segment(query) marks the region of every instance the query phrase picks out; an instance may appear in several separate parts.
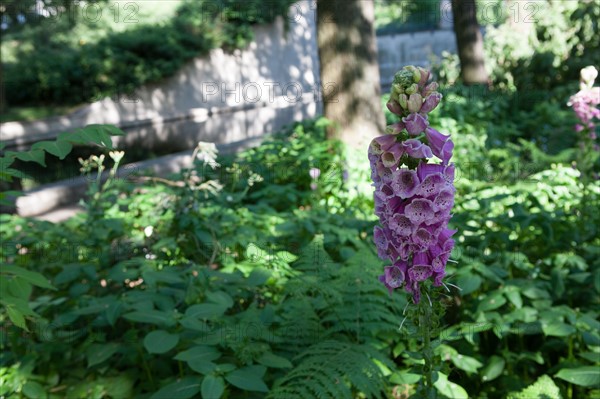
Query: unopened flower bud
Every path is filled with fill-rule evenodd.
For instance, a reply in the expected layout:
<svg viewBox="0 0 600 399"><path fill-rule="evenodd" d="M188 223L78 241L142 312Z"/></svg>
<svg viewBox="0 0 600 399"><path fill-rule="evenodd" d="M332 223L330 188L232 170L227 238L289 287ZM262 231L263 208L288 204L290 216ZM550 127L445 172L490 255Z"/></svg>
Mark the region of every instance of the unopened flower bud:
<svg viewBox="0 0 600 399"><path fill-rule="evenodd" d="M402 109L399 103L394 100L391 100L387 102L386 105L389 111L397 115L401 115L402 113Z"/></svg>
<svg viewBox="0 0 600 399"><path fill-rule="evenodd" d="M438 90L439 86L440 85L436 82L432 82L426 86L425 87L422 92L422 94L424 97L428 97L429 95Z"/></svg>
<svg viewBox="0 0 600 399"><path fill-rule="evenodd" d="M409 95L417 92L419 88L417 84L416 83L411 85L405 90L405 93Z"/></svg>
<svg viewBox="0 0 600 399"><path fill-rule="evenodd" d="M434 92L427 97L426 98L420 110L421 113L428 113L435 109L441 100L442 99L442 95L438 92Z"/></svg>
<svg viewBox="0 0 600 399"><path fill-rule="evenodd" d="M408 109L410 113L416 113L420 111L423 104L423 100L422 96L418 93L415 93L410 95L408 102Z"/></svg>
<svg viewBox="0 0 600 399"><path fill-rule="evenodd" d="M398 101L400 106L405 110L408 108L408 96L405 94L400 94L398 97Z"/></svg>

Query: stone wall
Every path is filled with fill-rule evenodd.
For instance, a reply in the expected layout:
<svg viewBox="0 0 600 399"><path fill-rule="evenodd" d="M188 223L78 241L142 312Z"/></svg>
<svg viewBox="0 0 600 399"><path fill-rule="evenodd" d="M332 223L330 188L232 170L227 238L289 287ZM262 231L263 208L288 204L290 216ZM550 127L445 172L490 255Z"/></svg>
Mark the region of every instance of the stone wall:
<svg viewBox="0 0 600 399"><path fill-rule="evenodd" d="M0 125L0 138L9 149L26 149L32 142L55 137L59 133L92 124L115 124L127 132L123 138L115 139L120 147L157 148L172 152L193 148L198 141L213 141L217 143L229 143L254 137L280 129L285 124L320 115L319 86L319 67L313 1L303 0L290 7L288 30L281 17L272 25L255 27L255 39L247 49L227 53L220 49L212 50L208 56L192 60L178 73L162 82L141 88L129 96L119 95L83 106L69 115L26 123L8 122Z"/></svg>

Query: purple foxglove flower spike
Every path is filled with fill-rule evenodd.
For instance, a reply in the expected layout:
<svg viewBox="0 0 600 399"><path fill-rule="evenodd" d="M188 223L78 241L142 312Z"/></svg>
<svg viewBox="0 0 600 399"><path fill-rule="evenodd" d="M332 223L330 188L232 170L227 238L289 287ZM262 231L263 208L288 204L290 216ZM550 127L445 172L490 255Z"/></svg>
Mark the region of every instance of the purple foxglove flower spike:
<svg viewBox="0 0 600 399"><path fill-rule="evenodd" d="M380 280L390 292L402 287L413 296L414 303L420 301L420 284L429 279L437 286L441 285L446 274L445 267L454 246L452 235L457 231L448 229L455 194L454 181L455 167L450 162L454 145L450 137L439 132L429 126L428 115L441 101L442 95L436 91L439 87L436 82L427 83L430 73L422 68L406 67L394 75L393 87L388 108L402 120L387 127L388 134L374 139L369 149L369 159L371 167L375 202L375 214L379 217L380 225L375 228L374 237L379 258L392 261L392 266L386 266ZM574 101L586 118L591 113ZM435 156L442 164L428 162Z"/></svg>

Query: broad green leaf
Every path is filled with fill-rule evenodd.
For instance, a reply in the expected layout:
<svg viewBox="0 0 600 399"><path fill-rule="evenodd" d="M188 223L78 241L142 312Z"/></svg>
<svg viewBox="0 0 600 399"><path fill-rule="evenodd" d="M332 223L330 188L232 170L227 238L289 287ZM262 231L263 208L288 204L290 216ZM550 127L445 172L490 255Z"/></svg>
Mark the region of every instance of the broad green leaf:
<svg viewBox="0 0 600 399"><path fill-rule="evenodd" d="M278 356L270 352L265 352L258 360L259 363L265 366L273 368L289 368L294 367L290 361L283 357Z"/></svg>
<svg viewBox="0 0 600 399"><path fill-rule="evenodd" d="M482 278L478 275L471 273L459 276L456 281L456 285L461 288L460 294L463 296L467 295L479 289L482 283Z"/></svg>
<svg viewBox="0 0 600 399"><path fill-rule="evenodd" d="M507 298L515 307L515 308L519 309L522 307L523 303L522 298L519 291L519 288L515 286L508 286L504 288L504 293Z"/></svg>
<svg viewBox="0 0 600 399"><path fill-rule="evenodd" d="M488 361L488 362L484 368L481 372L482 380L485 382L491 381L495 379L502 374L506 363L504 359L498 356L491 356Z"/></svg>
<svg viewBox="0 0 600 399"><path fill-rule="evenodd" d="M187 363L190 368L194 371L201 374L206 375L211 373L217 369L217 364L210 361L207 361L203 359L195 359L193 360L188 360Z"/></svg>
<svg viewBox="0 0 600 399"><path fill-rule="evenodd" d="M29 331L26 324L24 316L24 314L16 309L11 307L6 307L6 310L9 317L12 323L17 326L27 331Z"/></svg>
<svg viewBox="0 0 600 399"><path fill-rule="evenodd" d="M449 398L456 399L468 399L469 397L465 389L459 385L448 380L448 378L444 373L438 372L437 374L438 378L434 385L437 390L443 395Z"/></svg>
<svg viewBox="0 0 600 399"><path fill-rule="evenodd" d="M221 291L217 291L215 292L208 292L206 295L207 300L216 304L222 305L223 306L227 309L233 306L234 302L230 295L225 292Z"/></svg>
<svg viewBox="0 0 600 399"><path fill-rule="evenodd" d="M478 308L478 312L483 312L493 310L499 308L505 304L507 299L503 296L501 292L495 292L489 295L488 295L482 299L479 303Z"/></svg>
<svg viewBox="0 0 600 399"><path fill-rule="evenodd" d="M42 288L46 288L50 289L55 290L55 289L47 280L42 274L35 272L30 271L20 267L12 265L2 265L0 268L0 273L7 274L11 274L20 277L34 285Z"/></svg>
<svg viewBox="0 0 600 399"><path fill-rule="evenodd" d="M184 377L184 378L165 386L151 396L150 399L188 399L193 397L201 391L202 378L198 377Z"/></svg>
<svg viewBox="0 0 600 399"><path fill-rule="evenodd" d="M131 321L145 323L149 323L169 327L174 325L175 323L174 315L169 312L160 311L156 310L143 310L139 311L135 311L126 314L122 317Z"/></svg>
<svg viewBox="0 0 600 399"><path fill-rule="evenodd" d="M62 160L71 152L72 148L72 144L68 142L62 141L56 140L58 141L41 141L34 143L31 147L32 150L44 150L49 153L57 157Z"/></svg>
<svg viewBox="0 0 600 399"><path fill-rule="evenodd" d="M184 361L210 361L218 359L221 355L219 351L214 347L210 346L198 345L200 346L195 346L185 351L178 353L173 359Z"/></svg>
<svg viewBox="0 0 600 399"><path fill-rule="evenodd" d="M161 354L167 352L175 347L179 341L179 334L171 334L163 330L157 330L149 333L144 339L144 345L149 353Z"/></svg>
<svg viewBox="0 0 600 399"><path fill-rule="evenodd" d="M522 291L523 295L531 299L549 299L550 297L549 293L545 290L540 289L535 287L529 287L523 290Z"/></svg>
<svg viewBox="0 0 600 399"><path fill-rule="evenodd" d="M227 309L227 306L223 304L219 304L203 303L204 304L191 305L186 311L184 316L201 319L207 319L212 318L219 317L223 315Z"/></svg>
<svg viewBox="0 0 600 399"><path fill-rule="evenodd" d="M18 159L27 162L35 162L44 167L46 167L45 160L45 152L41 149L36 150L32 149L32 150L20 152L7 151L5 155L9 157L13 156Z"/></svg>
<svg viewBox="0 0 600 399"><path fill-rule="evenodd" d="M13 295L19 298L26 300L30 297L32 290L32 285L27 281L21 277L15 277L7 281L8 291Z"/></svg>
<svg viewBox="0 0 600 399"><path fill-rule="evenodd" d="M202 399L219 399L223 393L225 388L224 382L221 377L211 375L207 375L204 379L202 383L201 389Z"/></svg>
<svg viewBox="0 0 600 399"><path fill-rule="evenodd" d="M35 399L42 399L47 397L46 391L42 385L34 381L27 381L24 385L22 389L23 394L28 398Z"/></svg>
<svg viewBox="0 0 600 399"><path fill-rule="evenodd" d="M545 335L550 336L564 337L575 333L576 331L575 327L561 322L552 322L548 324L542 323L542 329Z"/></svg>
<svg viewBox="0 0 600 399"><path fill-rule="evenodd" d="M564 380L576 385L588 387L596 387L600 386L600 367L594 366L583 366L585 367L571 368L566 368L562 369L555 375L556 377Z"/></svg>
<svg viewBox="0 0 600 399"><path fill-rule="evenodd" d="M109 377L99 378L98 382L102 384L104 388L111 399L127 399L133 397L133 388L134 382L129 376L125 375L120 375L115 377Z"/></svg>
<svg viewBox="0 0 600 399"><path fill-rule="evenodd" d="M262 392L268 392L269 389L262 379L266 369L264 366L248 366L243 368L235 370L227 374L225 378L228 382L236 387L244 390Z"/></svg>
<svg viewBox="0 0 600 399"><path fill-rule="evenodd" d="M420 374L416 374L405 371L401 371L395 373L391 375L390 381L395 384L415 384L421 379L421 375Z"/></svg>
<svg viewBox="0 0 600 399"><path fill-rule="evenodd" d="M259 286L265 284L271 276L271 272L266 269L261 267L255 267L252 271L248 277L247 284L251 286Z"/></svg>
<svg viewBox="0 0 600 399"><path fill-rule="evenodd" d="M115 343L109 343L107 344L93 344L87 349L86 354L88 364L87 368L94 366L103 362L107 360L117 352L119 348L119 344Z"/></svg>
<svg viewBox="0 0 600 399"><path fill-rule="evenodd" d="M473 357L467 356L461 354L457 354L457 355L451 358L451 360L455 366L461 369L470 373L477 373L477 370L483 366L483 364Z"/></svg>

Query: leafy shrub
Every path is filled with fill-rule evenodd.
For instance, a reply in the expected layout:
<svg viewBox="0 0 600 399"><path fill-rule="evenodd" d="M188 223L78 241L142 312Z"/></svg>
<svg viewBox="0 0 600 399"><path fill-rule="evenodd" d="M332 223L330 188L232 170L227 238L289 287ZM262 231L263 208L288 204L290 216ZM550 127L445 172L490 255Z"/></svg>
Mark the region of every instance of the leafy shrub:
<svg viewBox="0 0 600 399"><path fill-rule="evenodd" d="M253 38L252 25L272 22L278 16L285 16L293 0L279 0L270 2L268 7L259 0L245 1L225 0L216 2L211 0L194 1L186 0L179 7L172 19L154 24L142 24L126 31L111 31L98 40L87 43L83 38L77 42L70 38L76 31L77 26L72 26L64 19L53 25L46 24L33 29L33 34L16 34L16 41L26 40L9 60L3 60L4 80L6 87L6 101L11 106L32 104L43 105L60 104L64 105L88 102L116 94L127 94L144 84L158 81L174 74L186 62L215 48L237 49L245 47ZM109 29L95 23L80 21L80 25L90 24L89 29ZM105 14L109 12L110 5L105 5Z"/></svg>

